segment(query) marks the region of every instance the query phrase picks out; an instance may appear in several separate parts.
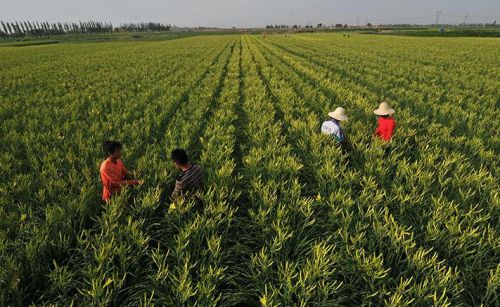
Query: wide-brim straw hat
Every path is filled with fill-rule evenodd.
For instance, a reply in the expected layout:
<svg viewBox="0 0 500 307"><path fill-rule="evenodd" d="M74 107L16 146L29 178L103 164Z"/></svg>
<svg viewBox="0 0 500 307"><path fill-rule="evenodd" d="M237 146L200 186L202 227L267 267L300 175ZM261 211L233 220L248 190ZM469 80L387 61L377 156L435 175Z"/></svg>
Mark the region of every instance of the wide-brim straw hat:
<svg viewBox="0 0 500 307"><path fill-rule="evenodd" d="M345 113L346 113L344 108L340 107L339 107L334 110L336 111L330 112L328 113L328 117L329 115L330 117L340 121L347 121L348 119L348 118Z"/></svg>
<svg viewBox="0 0 500 307"><path fill-rule="evenodd" d="M378 109L374 110L374 114L381 116L390 115L394 113L395 111L394 109L390 108L389 104L387 102L383 102L379 105Z"/></svg>

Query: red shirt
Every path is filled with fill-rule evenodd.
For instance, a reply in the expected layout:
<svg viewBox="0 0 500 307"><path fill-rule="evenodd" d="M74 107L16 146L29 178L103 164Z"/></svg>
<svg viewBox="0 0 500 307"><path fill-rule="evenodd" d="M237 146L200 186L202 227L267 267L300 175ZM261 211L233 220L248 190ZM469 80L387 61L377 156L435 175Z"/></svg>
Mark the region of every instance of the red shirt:
<svg viewBox="0 0 500 307"><path fill-rule="evenodd" d="M111 158L107 158L100 166L100 171L101 179L103 186L103 192L102 199L107 202L113 194L119 193L123 185L127 185L136 184L139 182L136 180L126 180L126 176L128 172L121 159L116 160L116 162L112 162Z"/></svg>
<svg viewBox="0 0 500 307"><path fill-rule="evenodd" d="M390 118L379 117L378 120L378 126L375 131L375 134L381 138L386 141L390 140L393 134L395 127L396 123L394 119L395 118L389 117Z"/></svg>

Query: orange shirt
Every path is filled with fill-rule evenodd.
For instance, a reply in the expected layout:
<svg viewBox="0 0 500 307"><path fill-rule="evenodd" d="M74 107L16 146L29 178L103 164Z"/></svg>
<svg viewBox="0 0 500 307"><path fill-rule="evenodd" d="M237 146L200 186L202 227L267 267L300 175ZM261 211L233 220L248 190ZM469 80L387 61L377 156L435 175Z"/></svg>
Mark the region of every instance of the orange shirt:
<svg viewBox="0 0 500 307"><path fill-rule="evenodd" d="M128 171L121 160L120 158L114 162L109 157L100 165L100 171L101 179L103 186L103 192L102 199L107 202L108 202L111 196L119 192L124 185L136 184L139 183L135 180L126 180L126 175Z"/></svg>

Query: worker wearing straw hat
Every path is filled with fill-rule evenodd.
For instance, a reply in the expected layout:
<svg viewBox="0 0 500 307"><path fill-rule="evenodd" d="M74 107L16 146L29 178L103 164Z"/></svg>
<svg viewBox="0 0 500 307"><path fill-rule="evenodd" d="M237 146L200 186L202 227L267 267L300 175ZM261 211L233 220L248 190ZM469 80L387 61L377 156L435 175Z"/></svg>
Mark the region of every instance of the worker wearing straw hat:
<svg viewBox="0 0 500 307"><path fill-rule="evenodd" d="M328 115L331 118L322 124L321 131L324 134L330 135L340 144L346 142L346 137L340 125L340 121L346 121L349 119L346 115L345 109L341 107L337 107L334 112L329 112Z"/></svg>
<svg viewBox="0 0 500 307"><path fill-rule="evenodd" d="M374 110L374 114L378 115L378 126L375 131L375 135L385 141L390 141L394 131L396 123L394 119L391 115L395 112L389 105L387 102L383 102L379 105L378 109Z"/></svg>

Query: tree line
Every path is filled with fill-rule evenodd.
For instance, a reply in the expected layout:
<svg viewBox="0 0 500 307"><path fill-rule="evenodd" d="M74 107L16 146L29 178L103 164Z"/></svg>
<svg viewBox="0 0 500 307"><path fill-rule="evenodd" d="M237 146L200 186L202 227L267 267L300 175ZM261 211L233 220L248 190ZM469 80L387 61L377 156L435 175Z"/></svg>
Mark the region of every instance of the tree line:
<svg viewBox="0 0 500 307"><path fill-rule="evenodd" d="M162 31L171 31L171 25L167 25L160 23L147 22L143 23L128 23L122 24L115 28L111 22L102 22L90 21L74 23L76 22L56 22L22 21L8 22L0 21L0 37L14 37L37 36L53 35L72 34L97 33L109 33L122 31L133 32Z"/></svg>
<svg viewBox="0 0 500 307"><path fill-rule="evenodd" d="M306 29L319 28L317 29L326 28L346 28L350 27L346 24L342 24L328 25L321 23L320 23L315 26L309 24L304 26L296 24L292 26L288 25L266 25L266 29L302 29L302 28ZM366 27L370 27L372 26L369 22Z"/></svg>
<svg viewBox="0 0 500 307"><path fill-rule="evenodd" d="M310 29L315 28L319 29L350 28L364 28L383 27L390 28L388 27L401 28L412 28L419 27L423 28L435 26L432 24L424 24L420 25L412 24L383 24L375 25L369 22L364 25L354 25L340 24L340 23L328 25L327 24L319 23L315 26L309 24L304 26L295 24L296 25L286 25L280 24L272 25L266 25L266 29L270 30L275 29ZM471 28L494 27L500 27L496 20L491 23L479 23L457 24L456 25L450 24L443 24L443 26L452 27L461 27L466 26Z"/></svg>

